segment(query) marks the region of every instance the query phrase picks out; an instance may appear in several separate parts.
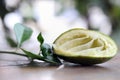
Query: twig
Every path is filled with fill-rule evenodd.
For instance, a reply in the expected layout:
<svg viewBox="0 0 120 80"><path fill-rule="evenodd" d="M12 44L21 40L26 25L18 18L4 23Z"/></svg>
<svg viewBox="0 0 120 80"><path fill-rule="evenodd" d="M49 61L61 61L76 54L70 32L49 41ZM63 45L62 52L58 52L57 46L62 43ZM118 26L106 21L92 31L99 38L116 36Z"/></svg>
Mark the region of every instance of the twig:
<svg viewBox="0 0 120 80"><path fill-rule="evenodd" d="M26 54L17 53L17 52L5 51L0 51L0 54L4 53L2 54L6 53L4 54L12 54L21 56L28 57Z"/></svg>

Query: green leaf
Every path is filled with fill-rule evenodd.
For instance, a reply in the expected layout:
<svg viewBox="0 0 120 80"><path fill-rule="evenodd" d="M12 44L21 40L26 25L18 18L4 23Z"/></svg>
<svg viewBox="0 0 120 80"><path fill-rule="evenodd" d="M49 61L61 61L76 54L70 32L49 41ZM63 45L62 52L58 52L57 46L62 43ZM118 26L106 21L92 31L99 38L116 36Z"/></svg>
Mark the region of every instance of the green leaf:
<svg viewBox="0 0 120 80"><path fill-rule="evenodd" d="M16 36L18 44L18 47L20 47L22 43L30 38L32 34L32 29L25 26L19 23L17 23L16 25L15 23L14 29Z"/></svg>
<svg viewBox="0 0 120 80"><path fill-rule="evenodd" d="M50 55L51 51L51 49L50 45L49 45L45 43L44 42L41 46L42 55L45 57L48 57L46 56Z"/></svg>
<svg viewBox="0 0 120 80"><path fill-rule="evenodd" d="M44 39L41 33L40 33L37 38L37 39L40 43L40 48L42 52L42 55L45 61L51 63L57 64L61 64L61 62L58 58L58 57L54 55L51 47L49 44L44 43Z"/></svg>
<svg viewBox="0 0 120 80"><path fill-rule="evenodd" d="M42 54L45 59L46 60L47 60L52 63L61 63L61 62L58 57L54 54L53 53L51 46L49 44L43 43L41 46L41 48Z"/></svg>
<svg viewBox="0 0 120 80"><path fill-rule="evenodd" d="M39 55L37 55L33 53L23 49L21 49L28 57L32 59L36 59L43 60L43 59L44 58Z"/></svg>
<svg viewBox="0 0 120 80"><path fill-rule="evenodd" d="M60 60L57 59L55 60L56 59L52 60L54 59L45 58L39 55L37 55L33 53L23 49L21 49L28 57L29 58L33 60L34 59L42 60L43 61L54 64L61 64ZM56 56L55 58L57 58ZM51 57L52 57L52 56L51 55Z"/></svg>
<svg viewBox="0 0 120 80"><path fill-rule="evenodd" d="M48 55L46 59L50 61L48 62L56 63L57 64L61 64L61 62L59 58L54 54L50 55Z"/></svg>
<svg viewBox="0 0 120 80"><path fill-rule="evenodd" d="M44 39L41 33L40 32L37 38L37 39L40 43L42 45L44 43Z"/></svg>

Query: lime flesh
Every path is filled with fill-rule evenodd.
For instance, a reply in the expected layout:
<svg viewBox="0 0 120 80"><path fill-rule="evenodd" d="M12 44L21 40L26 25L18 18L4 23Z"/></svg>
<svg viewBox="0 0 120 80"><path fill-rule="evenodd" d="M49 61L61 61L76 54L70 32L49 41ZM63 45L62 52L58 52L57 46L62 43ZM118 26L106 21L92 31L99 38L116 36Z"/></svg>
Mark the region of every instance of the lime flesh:
<svg viewBox="0 0 120 80"><path fill-rule="evenodd" d="M82 64L87 65L102 63L109 60L110 59L117 53L117 47L114 41L108 36L102 33L95 31L78 28L74 28L76 29L72 29L67 31L63 33L54 41L53 45L53 49L56 55L57 55L61 58L65 60L70 62Z"/></svg>

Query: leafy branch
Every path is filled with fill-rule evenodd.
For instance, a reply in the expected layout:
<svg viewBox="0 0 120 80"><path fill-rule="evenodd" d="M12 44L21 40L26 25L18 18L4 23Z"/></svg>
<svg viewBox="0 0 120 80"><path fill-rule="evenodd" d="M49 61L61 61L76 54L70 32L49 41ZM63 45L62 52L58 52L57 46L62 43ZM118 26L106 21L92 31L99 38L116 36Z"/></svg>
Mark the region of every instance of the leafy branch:
<svg viewBox="0 0 120 80"><path fill-rule="evenodd" d="M35 54L37 53L33 53L22 48L21 45L27 40L31 37L33 31L32 30L32 29L25 26L23 24L17 23L16 25L15 23L14 29L17 41L17 49L21 49L24 53L24 54L16 52L6 51L0 51L0 53L3 53L17 55L27 57L30 61L34 61L34 59L40 60L48 63L55 64L61 64L61 62L58 57L54 54L53 55L53 51L50 45L46 43L44 43L44 39L41 33L38 35L37 40L39 41L40 45L39 53Z"/></svg>

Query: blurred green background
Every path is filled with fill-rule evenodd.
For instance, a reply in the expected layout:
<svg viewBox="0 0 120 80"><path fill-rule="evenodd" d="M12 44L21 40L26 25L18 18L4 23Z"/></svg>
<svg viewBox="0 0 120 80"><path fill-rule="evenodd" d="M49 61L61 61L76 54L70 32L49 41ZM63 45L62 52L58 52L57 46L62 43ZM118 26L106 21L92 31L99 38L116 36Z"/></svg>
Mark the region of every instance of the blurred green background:
<svg viewBox="0 0 120 80"><path fill-rule="evenodd" d="M120 49L120 41L119 43L120 35L120 0L0 0L0 28L1 34L0 39L0 45L4 45L4 47L2 46L3 49L10 47L16 47L16 42L14 34L13 29L15 23L22 23L30 27L34 30L34 33L31 40L28 42L32 42L33 46L32 44L31 48L37 44L34 42L36 37L39 32L42 32L46 40L46 42L51 43L59 34L68 29L78 27L80 27L95 30L99 31L111 36L114 39ZM26 44L29 46L31 45Z"/></svg>

